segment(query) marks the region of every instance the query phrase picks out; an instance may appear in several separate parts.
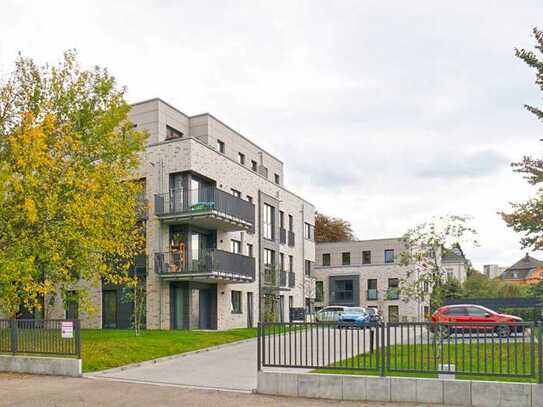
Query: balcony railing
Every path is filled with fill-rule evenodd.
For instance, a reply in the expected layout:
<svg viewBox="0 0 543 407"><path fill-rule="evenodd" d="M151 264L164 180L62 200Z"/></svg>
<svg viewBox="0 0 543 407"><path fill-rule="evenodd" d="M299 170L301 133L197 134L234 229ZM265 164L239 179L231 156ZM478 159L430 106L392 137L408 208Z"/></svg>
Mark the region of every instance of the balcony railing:
<svg viewBox="0 0 543 407"><path fill-rule="evenodd" d="M255 209L253 204L233 195L214 187L202 187L197 189L174 189L167 193L159 194L155 195L155 212L158 217L165 218L177 217L182 218L187 216L190 217L201 215L219 217L223 220L229 222L236 222L247 227L245 229L253 229L255 222Z"/></svg>
<svg viewBox="0 0 543 407"><path fill-rule="evenodd" d="M293 231L288 231L288 246L293 247L295 246L295 235Z"/></svg>
<svg viewBox="0 0 543 407"><path fill-rule="evenodd" d="M159 275L170 279L191 277L207 277L211 279L233 280L237 282L251 282L255 280L255 258L217 249L202 249L198 251L198 258L194 259L196 253L192 253L192 260L188 260L179 252L163 252L155 253L155 272Z"/></svg>
<svg viewBox="0 0 543 407"><path fill-rule="evenodd" d="M280 271L280 286L282 287L286 287L287 285L287 272L285 271Z"/></svg>
<svg viewBox="0 0 543 407"><path fill-rule="evenodd" d="M291 288L295 287L295 273L293 272L288 272L288 286Z"/></svg>
<svg viewBox="0 0 543 407"><path fill-rule="evenodd" d="M399 288L395 287L390 287L386 292L385 296L386 300L398 300L400 296L400 292Z"/></svg>
<svg viewBox="0 0 543 407"><path fill-rule="evenodd" d="M282 228L280 228L280 244L286 244L287 240L287 233L286 229Z"/></svg>
<svg viewBox="0 0 543 407"><path fill-rule="evenodd" d="M368 289L367 292L367 300L377 300L378 298L378 293L377 289Z"/></svg>
<svg viewBox="0 0 543 407"><path fill-rule="evenodd" d="M277 271L273 265L264 265L264 276L263 280L264 284L268 285L269 286L276 286L277 284Z"/></svg>

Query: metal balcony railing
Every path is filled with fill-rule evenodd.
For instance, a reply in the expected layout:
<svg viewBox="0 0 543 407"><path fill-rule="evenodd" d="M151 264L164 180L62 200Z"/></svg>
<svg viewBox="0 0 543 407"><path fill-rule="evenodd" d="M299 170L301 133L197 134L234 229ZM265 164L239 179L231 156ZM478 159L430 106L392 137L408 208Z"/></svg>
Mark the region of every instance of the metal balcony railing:
<svg viewBox="0 0 543 407"><path fill-rule="evenodd" d="M287 240L287 233L286 229L282 228L280 228L280 244L286 244Z"/></svg>
<svg viewBox="0 0 543 407"><path fill-rule="evenodd" d="M378 298L378 293L377 289L368 289L367 292L367 300L377 300Z"/></svg>
<svg viewBox="0 0 543 407"><path fill-rule="evenodd" d="M197 260L195 258L196 253L192 252L192 260L188 260L179 252L163 252L155 253L155 272L160 275L170 277L180 276L188 274L207 274L211 276L232 278L233 279L255 281L255 258L239 254L229 252L218 249L202 249L197 252Z"/></svg>
<svg viewBox="0 0 543 407"><path fill-rule="evenodd" d="M285 271L280 271L280 286L282 287L286 287L287 285L287 272Z"/></svg>
<svg viewBox="0 0 543 407"><path fill-rule="evenodd" d="M264 276L263 280L264 284L268 285L269 286L276 286L277 284L277 270L276 270L274 265L267 264L269 265L264 265Z"/></svg>
<svg viewBox="0 0 543 407"><path fill-rule="evenodd" d="M400 296L400 292L399 288L395 287L389 287L385 294L385 299L388 300L398 300Z"/></svg>
<svg viewBox="0 0 543 407"><path fill-rule="evenodd" d="M202 187L197 189L174 189L167 193L159 194L155 195L155 212L158 217L186 214L189 213L193 214L209 212L247 223L254 227L255 221L255 209L254 204L214 187Z"/></svg>
<svg viewBox="0 0 543 407"><path fill-rule="evenodd" d="M295 273L293 272L289 272L288 275L288 286L291 288L295 287Z"/></svg>
<svg viewBox="0 0 543 407"><path fill-rule="evenodd" d="M293 247L295 246L295 236L294 232L290 231L288 231L288 246Z"/></svg>

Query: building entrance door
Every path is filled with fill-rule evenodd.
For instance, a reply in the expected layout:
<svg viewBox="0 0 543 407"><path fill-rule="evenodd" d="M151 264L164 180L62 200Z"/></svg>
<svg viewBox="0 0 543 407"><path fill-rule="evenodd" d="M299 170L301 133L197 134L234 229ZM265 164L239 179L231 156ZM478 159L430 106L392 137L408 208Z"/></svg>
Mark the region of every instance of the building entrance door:
<svg viewBox="0 0 543 407"><path fill-rule="evenodd" d="M251 292L247 292L247 327L249 328L253 327L254 322L253 307L253 293Z"/></svg>
<svg viewBox="0 0 543 407"><path fill-rule="evenodd" d="M209 289L199 289L199 329L211 329L211 308L210 303L211 301L210 296L211 294Z"/></svg>

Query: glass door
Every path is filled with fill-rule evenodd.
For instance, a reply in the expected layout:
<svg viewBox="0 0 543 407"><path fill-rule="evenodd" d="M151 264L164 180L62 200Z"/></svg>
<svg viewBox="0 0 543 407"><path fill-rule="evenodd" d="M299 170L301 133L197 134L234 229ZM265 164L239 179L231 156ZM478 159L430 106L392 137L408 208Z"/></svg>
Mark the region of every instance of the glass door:
<svg viewBox="0 0 543 407"><path fill-rule="evenodd" d="M103 318L103 328L117 328L117 290L104 290L103 293L103 312L102 310Z"/></svg>

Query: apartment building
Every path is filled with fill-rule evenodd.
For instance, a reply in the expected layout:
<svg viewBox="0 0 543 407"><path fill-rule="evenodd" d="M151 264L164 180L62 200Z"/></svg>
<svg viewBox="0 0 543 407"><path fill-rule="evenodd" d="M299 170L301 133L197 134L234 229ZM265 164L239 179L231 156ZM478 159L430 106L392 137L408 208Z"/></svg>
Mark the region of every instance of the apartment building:
<svg viewBox="0 0 543 407"><path fill-rule="evenodd" d="M317 309L330 305L360 306L377 308L386 321L412 321L422 319L429 311L428 302L407 301L399 295L400 280L406 278L408 269L399 264L399 255L404 249L404 244L400 238L320 243L316 244L316 261L314 271L314 275L316 279L316 296L315 305Z"/></svg>
<svg viewBox="0 0 543 407"><path fill-rule="evenodd" d="M508 268L500 266L497 264L487 264L483 266L483 274L485 274L489 279L493 279L498 277Z"/></svg>
<svg viewBox="0 0 543 407"><path fill-rule="evenodd" d="M140 273L146 276L146 325L148 329L225 329L256 326L259 319L288 320L289 307L311 307L315 296L315 284L310 271L315 260L314 225L314 206L284 187L284 163L207 112L190 117L158 98L131 105L130 118L138 129L150 133L138 173L133 177L145 184L146 255L136 262ZM132 321L132 305L123 299L123 287L104 285L91 291L98 313L80 316L83 327L126 328Z"/></svg>

